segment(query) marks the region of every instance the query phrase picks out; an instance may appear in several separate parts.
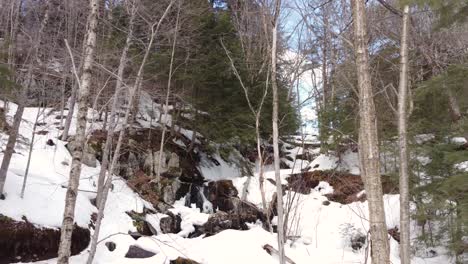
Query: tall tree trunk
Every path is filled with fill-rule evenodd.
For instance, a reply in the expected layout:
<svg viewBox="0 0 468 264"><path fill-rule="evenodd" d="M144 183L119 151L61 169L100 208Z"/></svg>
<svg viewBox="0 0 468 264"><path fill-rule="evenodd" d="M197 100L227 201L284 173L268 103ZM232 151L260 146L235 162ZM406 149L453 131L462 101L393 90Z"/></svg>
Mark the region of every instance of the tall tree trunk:
<svg viewBox="0 0 468 264"><path fill-rule="evenodd" d="M65 201L65 205L62 225L60 243L58 253L58 264L65 264L69 261L71 245L71 241L74 223L74 214L78 189L81 171L81 167L86 134L87 117L89 96L96 43L96 31L98 23L98 11L99 5L98 0L89 0L90 13L87 19L88 26L85 43L85 50L83 58L83 71L81 75L81 80L77 81L79 86L78 105L78 113L77 126L75 140L72 152L72 161Z"/></svg>
<svg viewBox="0 0 468 264"><path fill-rule="evenodd" d="M359 134L359 154L361 169L361 174L364 184L367 196L369 209L369 219L371 239L371 249L372 263L377 264L389 264L389 249L387 228L385 220L385 215L381 180L380 175L379 152L378 145L377 124L369 66L369 60L366 29L366 19L365 2L360 0L353 0L352 3L354 26L354 43L359 91L359 115L360 119Z"/></svg>
<svg viewBox="0 0 468 264"><path fill-rule="evenodd" d="M64 141L68 140L68 136L72 120L74 113L75 105L77 97L77 89L79 85L77 80L75 80L72 86L72 92L71 90L70 100L68 105L68 109L67 116L65 120L65 124L63 130L62 135L60 139Z"/></svg>
<svg viewBox="0 0 468 264"><path fill-rule="evenodd" d="M159 154L158 161L158 165L156 169L156 176L155 180L159 187L160 179L160 173L161 167L164 148L165 135L167 128L167 121L168 115L169 101L171 89L171 83L172 79L173 67L175 51L177 40L179 21L181 0L179 2L179 3L176 21L173 40L169 70L167 89L164 108L164 118L162 123L161 121L162 129L162 134L160 144Z"/></svg>
<svg viewBox="0 0 468 264"><path fill-rule="evenodd" d="M115 88L114 95L112 103L107 135L102 157L102 162L98 179L98 184L96 201L96 205L99 206L103 191L104 184L109 161L109 156L112 146L113 139L116 126L117 109L120 99L121 91L123 84L123 76L127 61L128 52L132 42L134 25L134 21L136 14L136 3L132 3L132 9L129 23L129 27L125 45L122 51L119 64L117 76L117 80ZM107 110L106 112L106 120L107 118Z"/></svg>
<svg viewBox="0 0 468 264"><path fill-rule="evenodd" d="M285 237L283 199L283 193L280 174L279 142L278 119L278 96L277 73L277 41L279 17L280 13L281 0L275 0L274 5L275 3L272 25L273 23L272 35L271 58L271 75L273 99L273 111L272 115L273 137L274 161L275 176L277 193L277 208L278 216L277 227L278 241L279 263L284 264L286 263L285 258L284 246L285 242Z"/></svg>
<svg viewBox="0 0 468 264"><path fill-rule="evenodd" d="M408 83L408 32L409 10L409 6L405 4L403 14L403 21L401 37L400 58L400 77L398 96L398 121L399 143L399 154L400 158L399 175L400 205L400 258L402 264L409 264L411 259L410 254L410 228L409 195L409 182L408 161L407 138L407 105Z"/></svg>
<svg viewBox="0 0 468 264"><path fill-rule="evenodd" d="M135 103L135 96L141 84L144 69L155 38L159 30L160 25L167 15L175 0L172 0L167 7L163 15L160 19L158 23L151 26L151 32L150 39L138 71L134 84L129 88L128 95L128 104L122 124L122 128L119 133L119 137L117 143L109 169L107 171L107 175L104 185L102 189L102 193L97 205L99 209L95 225L95 230L91 242L91 247L90 254L87 260L87 264L91 264L95 254L99 236L102 220L104 216L104 212L108 194L112 184L112 177L114 169L118 161L122 144L126 129L128 125L133 107L132 104ZM132 12L136 12L135 1L134 4Z"/></svg>
<svg viewBox="0 0 468 264"><path fill-rule="evenodd" d="M41 113L40 108L38 108L37 111L36 117L34 122L33 129L31 133L31 141L29 146L29 150L27 162L24 175L22 187L20 197L23 198L24 198L25 188L26 188L27 180L29 172L30 164L32 158L32 154L34 145L36 132L37 126L38 121Z"/></svg>

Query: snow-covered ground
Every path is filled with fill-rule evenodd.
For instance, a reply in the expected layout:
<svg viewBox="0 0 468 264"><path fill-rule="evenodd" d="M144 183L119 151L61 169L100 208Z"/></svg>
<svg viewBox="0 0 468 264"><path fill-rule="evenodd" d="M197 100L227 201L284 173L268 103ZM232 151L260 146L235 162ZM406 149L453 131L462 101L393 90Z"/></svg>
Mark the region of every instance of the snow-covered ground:
<svg viewBox="0 0 468 264"><path fill-rule="evenodd" d="M128 235L128 231L136 231L131 218L124 212L131 211L142 212L144 207L151 208L152 206L131 190L121 178L115 177L114 187L109 196L100 235L100 239L95 260L96 264L138 263L165 264L179 256L189 258L204 264L277 263L277 259L266 252L262 247L266 244L276 247L276 236L264 230L259 223L251 225L251 229L245 231L227 230L210 237L187 238L188 234L194 231L194 225L201 225L208 220L209 215L200 212L198 208L185 207L182 200L176 202L171 210L174 214L180 214L182 219L182 231L177 234L166 234L135 239ZM366 236L368 231L367 210L367 202L357 202L346 205L333 202L325 203L327 199L323 194L334 190L326 183L321 183L322 188L313 190L307 195L287 193L285 200L294 199L290 208L292 216L289 234L293 239L287 242L286 255L298 264L313 263L327 264L338 263L366 263L365 245L361 250L352 250L350 238L359 234ZM6 200L0 200L0 213L20 221L23 216L39 227L59 228L61 224L71 158L64 142L56 140L60 132L54 124L59 121L54 117L60 113L56 113L48 116L41 116L39 121L47 124L37 129L49 131L44 135L36 135L32 156L31 166L24 199L20 198L20 194L28 152L24 145L17 147L18 152L13 156L5 188L7 196ZM90 201L95 195L95 183L100 167L94 168L83 166L75 214L77 224L83 227L88 227L92 213L97 211ZM360 173L355 153L347 153L340 164L333 156L320 155L311 163L301 162L297 170L308 166L312 170L319 170L340 168L355 174ZM226 163L220 157L214 157L222 164L218 166L200 165L201 172L207 179L232 179L237 189L242 192L247 177L241 177L234 165ZM392 228L399 225L399 195L384 195L388 227ZM28 144L31 139L31 132L38 108L27 108L19 132ZM124 257L130 245L137 245L157 254L152 257L144 259L129 259ZM261 199L259 189L258 174L250 179L247 200L261 207ZM431 258L414 258L412 263L427 264L453 263L453 261L439 252L439 256ZM393 264L399 263L397 242L389 237L391 245L391 256ZM84 264L88 254L86 249L80 254L71 258L71 263ZM157 230L162 214L148 214L147 219ZM265 181L266 196L269 201L276 189L272 183ZM111 253L104 244L108 241L116 243L116 249ZM282 182L291 173L291 169L281 170ZM267 170L264 177L274 179L274 171ZM57 145L49 147L46 143L50 138ZM16 107L12 106L8 114L11 119ZM55 258L38 263L56 263ZM301 149L295 149L290 152L301 152ZM51 110L46 108L45 114Z"/></svg>

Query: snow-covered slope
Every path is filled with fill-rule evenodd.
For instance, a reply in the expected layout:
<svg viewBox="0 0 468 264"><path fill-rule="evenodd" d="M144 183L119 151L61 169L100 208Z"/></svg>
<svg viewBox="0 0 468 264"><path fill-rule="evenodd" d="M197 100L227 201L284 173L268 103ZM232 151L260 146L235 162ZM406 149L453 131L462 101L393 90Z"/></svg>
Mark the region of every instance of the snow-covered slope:
<svg viewBox="0 0 468 264"><path fill-rule="evenodd" d="M266 252L262 247L267 244L276 247L276 236L263 229L260 223L251 224L249 230L226 230L207 238L202 237L188 238L189 234L208 220L209 215L202 213L194 206L186 208L183 199L176 202L170 211L181 216L181 231L176 234L163 234L133 239L127 232L137 231L131 218L127 215L127 211L143 212L145 207L152 209L152 205L144 200L129 188L124 180L117 176L107 202L104 219L95 261L96 264L127 264L138 263L165 264L178 257L189 258L204 264L277 263L277 259ZM291 216L289 236L285 254L297 264L314 263L326 264L339 263L366 263L366 244L360 249L353 249L352 240L359 236L366 236L368 231L367 210L367 202L357 202L345 205L328 201L324 194L334 189L326 183L321 183L321 188L312 189L310 195L287 192L284 198L286 203L292 200L290 208ZM46 109L38 121L44 125L37 129L49 132L36 135L32 156L30 171L24 199L19 197L28 153L26 145L18 146L9 170L5 190L7 194L6 200L0 200L0 213L19 221L24 217L39 227L59 228L62 221L65 194L71 158L64 142L57 140L59 133L56 116L51 109ZM92 214L97 211L90 201L95 195L96 188L95 183L100 168L99 164L94 168L83 166L75 215L77 224L87 228ZM218 166L201 163L201 173L209 179L232 179L240 194L248 177L240 177L238 168L219 159L222 163ZM343 159L346 165L337 165L337 158L321 155L311 163L303 162L294 171L308 166L312 170L334 169L338 166L343 166L352 173L359 174L357 159L351 153ZM384 195L387 223L389 229L399 225L399 195ZM30 142L32 128L39 108L27 108L21 126L20 132L26 143ZM257 174L250 178L247 200L260 207L262 207ZM124 258L131 245L135 245L157 254L152 257L141 259ZM441 254L432 258L414 258L413 263L423 264L454 263L448 257ZM398 252L398 243L390 236L392 264L399 263ZM146 214L147 219L157 230L163 214ZM265 180L266 199L271 200L276 187L270 182ZM88 254L86 250L71 259L71 263L85 263ZM292 169L281 170L281 176L284 184ZM110 252L105 242L115 242L116 249ZM274 179L274 171L265 171L266 179ZM38 263L56 263L55 258ZM14 105L8 114L11 118L15 110ZM50 146L45 143L50 139L56 145ZM303 152L300 148L290 152ZM100 124L96 123L92 127L99 128Z"/></svg>

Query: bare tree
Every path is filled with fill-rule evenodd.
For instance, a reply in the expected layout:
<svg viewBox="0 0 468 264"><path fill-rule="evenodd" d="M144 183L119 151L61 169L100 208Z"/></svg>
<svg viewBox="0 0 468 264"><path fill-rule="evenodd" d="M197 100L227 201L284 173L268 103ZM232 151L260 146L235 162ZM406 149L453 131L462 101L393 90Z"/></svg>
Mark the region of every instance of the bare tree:
<svg viewBox="0 0 468 264"><path fill-rule="evenodd" d="M95 230L91 242L90 254L87 260L87 264L92 264L93 258L94 258L98 241L102 220L104 216L104 212L108 194L112 184L113 172L120 156L120 152L131 112L133 108L132 104L135 102L134 97L141 84L144 69L155 39L159 30L161 24L169 12L172 6L176 0L172 0L169 4L158 22L151 24L150 29L151 32L149 38L149 42L147 46L134 83L128 90L128 103L122 123L122 127L120 131L116 146L110 166L107 172L107 177L104 176L105 182L102 188L100 197L97 205L99 210L98 213L95 226ZM127 37L127 42L130 35L130 31ZM133 3L133 9L137 3ZM135 13L135 10L131 11ZM132 27L134 26L130 25L128 26ZM117 101L117 98L113 99Z"/></svg>
<svg viewBox="0 0 468 264"><path fill-rule="evenodd" d="M281 0L275 0L273 3L273 15L271 22L273 26L272 30L271 61L271 78L273 98L273 112L272 116L273 136L274 162L277 196L276 194L277 202L277 209L278 215L277 228L278 240L279 262L281 264L285 264L286 262L284 248L285 238L283 201L283 193L280 172L279 142L278 119L278 112L279 106L277 76L277 48L278 28L281 4Z"/></svg>
<svg viewBox="0 0 468 264"><path fill-rule="evenodd" d="M87 117L88 109L88 102L90 90L92 73L96 43L96 31L98 23L98 18L99 0L90 0L89 3L90 12L87 21L88 26L85 43L85 47L83 59L83 69L80 80L77 80L79 86L77 126L75 140L72 151L72 161L67 191L66 193L64 213L61 231L60 243L58 253L58 264L65 264L69 261L71 245L71 241L74 224L74 217L76 201L81 171L81 167L86 134ZM75 76L77 74L75 68Z"/></svg>
<svg viewBox="0 0 468 264"><path fill-rule="evenodd" d="M123 77L124 72L127 62L128 52L132 42L135 16L136 16L137 4L132 0L131 7L129 25L128 32L126 40L125 45L122 50L117 75L117 79L114 93L112 103L107 134L106 139L105 145L103 150L101 167L98 179L98 184L96 201L96 205L99 206L103 191L104 183L108 167L110 150L111 152L112 143L116 126L116 121L118 106L120 100L120 96L122 92L123 81L124 75Z"/></svg>
<svg viewBox="0 0 468 264"><path fill-rule="evenodd" d="M157 166L156 171L156 176L155 180L159 186L160 180L160 174L164 147L165 136L167 128L168 110L169 106L169 102L171 90L171 85L173 70L174 58L178 32L179 21L181 0L179 2L176 21L173 40L172 47L169 69L167 87L164 109L164 117L160 122L162 126L162 132L160 144L159 154Z"/></svg>
<svg viewBox="0 0 468 264"><path fill-rule="evenodd" d="M374 95L372 89L369 62L368 46L365 3L359 0L352 0L354 35L354 44L359 92L359 115L360 119L359 130L359 154L361 169L361 176L365 187L369 209L369 216L371 240L371 250L372 262L378 264L386 264L390 263L388 237L385 216L382 187L380 175L380 167L377 128L377 121L374 100Z"/></svg>
<svg viewBox="0 0 468 264"><path fill-rule="evenodd" d="M408 32L409 10L409 5L404 6L401 38L400 57L400 75L398 95L398 121L399 143L399 153L400 157L399 176L400 204L400 257L402 264L409 264L411 260L410 251L410 221L409 198L409 184L408 161L407 136L407 104L408 82Z"/></svg>

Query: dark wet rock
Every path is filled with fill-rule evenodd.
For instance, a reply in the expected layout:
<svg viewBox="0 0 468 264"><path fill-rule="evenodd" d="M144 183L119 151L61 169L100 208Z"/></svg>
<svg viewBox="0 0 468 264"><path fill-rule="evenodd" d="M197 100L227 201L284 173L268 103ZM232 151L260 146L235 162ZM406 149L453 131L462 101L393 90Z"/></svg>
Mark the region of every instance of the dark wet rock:
<svg viewBox="0 0 468 264"><path fill-rule="evenodd" d="M322 204L326 206L330 205L330 201L326 200L327 201L323 201Z"/></svg>
<svg viewBox="0 0 468 264"><path fill-rule="evenodd" d="M134 245L131 245L125 256L125 258L148 258L152 257L156 255L156 253L146 250Z"/></svg>
<svg viewBox="0 0 468 264"><path fill-rule="evenodd" d="M262 212L254 205L237 198L233 200L234 209L228 212L219 211L211 215L208 220L198 231L210 236L220 232L227 229L244 230L248 229L247 223L254 223L259 220L263 222L266 218Z"/></svg>
<svg viewBox="0 0 468 264"><path fill-rule="evenodd" d="M168 216L160 219L160 228L163 234L172 233L177 233L181 231L181 223L182 219L181 219L180 215L176 215L170 212L167 212Z"/></svg>
<svg viewBox="0 0 468 264"><path fill-rule="evenodd" d="M179 257L177 259L173 260L170 261L170 264L199 264L199 263L193 260L185 258Z"/></svg>
<svg viewBox="0 0 468 264"><path fill-rule="evenodd" d="M394 228L388 230L388 234L394 238L397 242L400 242L400 232L398 228L398 227L395 226Z"/></svg>
<svg viewBox="0 0 468 264"><path fill-rule="evenodd" d="M37 227L24 218L24 221L17 221L5 216L0 215L0 264L20 262L27 262L45 260L57 257L58 248L60 239L60 229L53 229ZM75 224L73 230L71 252L73 256L86 249L90 241L90 233L88 229L80 227Z"/></svg>
<svg viewBox="0 0 468 264"><path fill-rule="evenodd" d="M144 236L138 232L130 232L129 230L128 234L135 240L137 240L142 237Z"/></svg>
<svg viewBox="0 0 468 264"><path fill-rule="evenodd" d="M108 241L110 242L106 242L105 245L108 249L108 250L112 252L113 251L116 249L116 244L114 242Z"/></svg>
<svg viewBox="0 0 468 264"><path fill-rule="evenodd" d="M219 181L213 182L208 183L206 190L206 198L210 201L213 206L213 210L220 210L226 212L233 210L234 206L231 198L238 196L238 192L231 180L223 180Z"/></svg>
<svg viewBox="0 0 468 264"><path fill-rule="evenodd" d="M51 146L55 146L56 145L52 139L48 139L46 143L46 145Z"/></svg>

